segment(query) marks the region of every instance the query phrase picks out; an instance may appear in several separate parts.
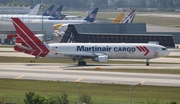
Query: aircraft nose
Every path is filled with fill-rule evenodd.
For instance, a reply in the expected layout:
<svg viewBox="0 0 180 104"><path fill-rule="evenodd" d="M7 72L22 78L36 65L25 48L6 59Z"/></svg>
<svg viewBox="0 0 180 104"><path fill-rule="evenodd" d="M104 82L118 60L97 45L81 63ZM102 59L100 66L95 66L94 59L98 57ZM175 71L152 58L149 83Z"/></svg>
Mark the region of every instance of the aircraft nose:
<svg viewBox="0 0 180 104"><path fill-rule="evenodd" d="M170 53L169 49L168 51L167 49L164 53L164 56L168 56Z"/></svg>

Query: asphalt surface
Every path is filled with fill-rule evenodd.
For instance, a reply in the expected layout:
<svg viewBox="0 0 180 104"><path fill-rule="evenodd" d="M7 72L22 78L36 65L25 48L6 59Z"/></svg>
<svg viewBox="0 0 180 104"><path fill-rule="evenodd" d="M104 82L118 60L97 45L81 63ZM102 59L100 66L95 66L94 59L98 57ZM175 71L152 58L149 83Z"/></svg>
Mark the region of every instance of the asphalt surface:
<svg viewBox="0 0 180 104"><path fill-rule="evenodd" d="M24 63L26 64L18 63L0 63L0 77L3 78L22 79L26 79L45 80L59 81L72 82L77 82L96 83L104 83L123 84L136 84L143 81L145 82L144 85L148 85L167 86L180 86L180 76L178 75L164 74L154 74L134 73L112 72L92 71L86 71L68 70L64 70L62 69L75 68L85 68L83 69L102 67L100 68L114 67L114 65L105 65L101 64L101 65L94 64L84 67L80 67L76 65L72 64L50 64L46 63L42 64L36 63ZM144 65L135 65L130 64L126 65L116 65L121 68L126 67L141 67ZM175 66L180 68L180 65ZM158 66L164 66L162 65L155 65Z"/></svg>
<svg viewBox="0 0 180 104"><path fill-rule="evenodd" d="M164 74L153 74L131 73L113 72L109 72L95 71L97 70L92 71L88 71L85 70L91 69L101 68L102 69L108 68L115 69L119 68L128 69L147 69L151 70L156 69L180 69L180 64L151 64L150 62L150 66L145 66L145 63L143 64L102 64L104 63L90 64L90 63L86 66L77 66L77 64L71 64L49 63L0 63L0 78L24 79L46 80L74 82L98 83L104 83L125 84L136 84L142 81L145 81L144 85L148 85L167 86L180 86L180 76L178 75ZM14 50L12 49L4 48L0 48L0 56L4 56L25 57L35 57L33 56L22 53L16 52L10 52ZM156 58L158 59L153 59L149 61L151 62L163 62L180 63L180 58ZM179 51L179 49L173 49L170 55L175 56L180 56ZM86 71L81 71L73 70L74 69L86 69L84 70ZM134 60L137 61L143 61L145 62L145 60ZM64 70L66 69L72 69L70 70Z"/></svg>

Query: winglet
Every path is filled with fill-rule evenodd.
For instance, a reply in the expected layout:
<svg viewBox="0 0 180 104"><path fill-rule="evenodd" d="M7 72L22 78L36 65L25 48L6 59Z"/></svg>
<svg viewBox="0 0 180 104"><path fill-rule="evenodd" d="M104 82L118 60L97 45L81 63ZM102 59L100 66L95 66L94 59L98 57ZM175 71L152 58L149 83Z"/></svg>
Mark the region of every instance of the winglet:
<svg viewBox="0 0 180 104"><path fill-rule="evenodd" d="M62 5L58 7L50 16L55 17L59 16L60 15L64 5Z"/></svg>
<svg viewBox="0 0 180 104"><path fill-rule="evenodd" d="M121 23L132 23L134 18L136 14L136 10L134 10L130 12L128 16L125 17Z"/></svg>
<svg viewBox="0 0 180 104"><path fill-rule="evenodd" d="M119 23L123 20L125 13L121 13L111 22L114 23Z"/></svg>
<svg viewBox="0 0 180 104"><path fill-rule="evenodd" d="M49 50L47 48L38 37L36 37L34 33L18 18L12 18L12 21L17 33L16 39L16 43L17 43L19 44L14 46L14 50L21 52L25 52L25 53L33 55L37 57L45 57L49 52Z"/></svg>
<svg viewBox="0 0 180 104"><path fill-rule="evenodd" d="M96 8L90 13L89 14L84 20L86 20L88 22L94 22L96 16L99 9L98 7Z"/></svg>
<svg viewBox="0 0 180 104"><path fill-rule="evenodd" d="M30 15L37 15L38 12L40 7L40 4L38 4L27 14Z"/></svg>
<svg viewBox="0 0 180 104"><path fill-rule="evenodd" d="M43 11L45 12L41 15L46 16L50 16L52 13L55 5L51 5L46 11Z"/></svg>

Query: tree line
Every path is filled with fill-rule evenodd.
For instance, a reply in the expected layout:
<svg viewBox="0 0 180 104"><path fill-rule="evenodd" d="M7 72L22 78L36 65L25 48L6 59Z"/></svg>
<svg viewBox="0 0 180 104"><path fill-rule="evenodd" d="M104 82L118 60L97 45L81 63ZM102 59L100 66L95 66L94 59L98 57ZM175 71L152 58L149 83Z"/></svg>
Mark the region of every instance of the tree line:
<svg viewBox="0 0 180 104"><path fill-rule="evenodd" d="M17 5L22 6L22 5L26 6L30 6L33 7L37 4L39 3L43 3L47 6L52 5L50 4L63 5L66 10L88 10L93 8L98 7L102 10L116 10L118 8L153 8L165 8L163 9L172 8L180 8L180 0L0 0L0 4L3 5L7 5L7 4L16 6Z"/></svg>

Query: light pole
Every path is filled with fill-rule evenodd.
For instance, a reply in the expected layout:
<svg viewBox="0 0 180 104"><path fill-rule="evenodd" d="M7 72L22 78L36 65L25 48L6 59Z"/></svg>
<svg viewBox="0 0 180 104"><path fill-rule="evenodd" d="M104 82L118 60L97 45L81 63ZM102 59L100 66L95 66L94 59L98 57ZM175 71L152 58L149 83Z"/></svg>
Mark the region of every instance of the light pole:
<svg viewBox="0 0 180 104"><path fill-rule="evenodd" d="M132 104L132 87L134 86L143 84L145 81L141 81L140 83L132 85L130 85L130 104Z"/></svg>

